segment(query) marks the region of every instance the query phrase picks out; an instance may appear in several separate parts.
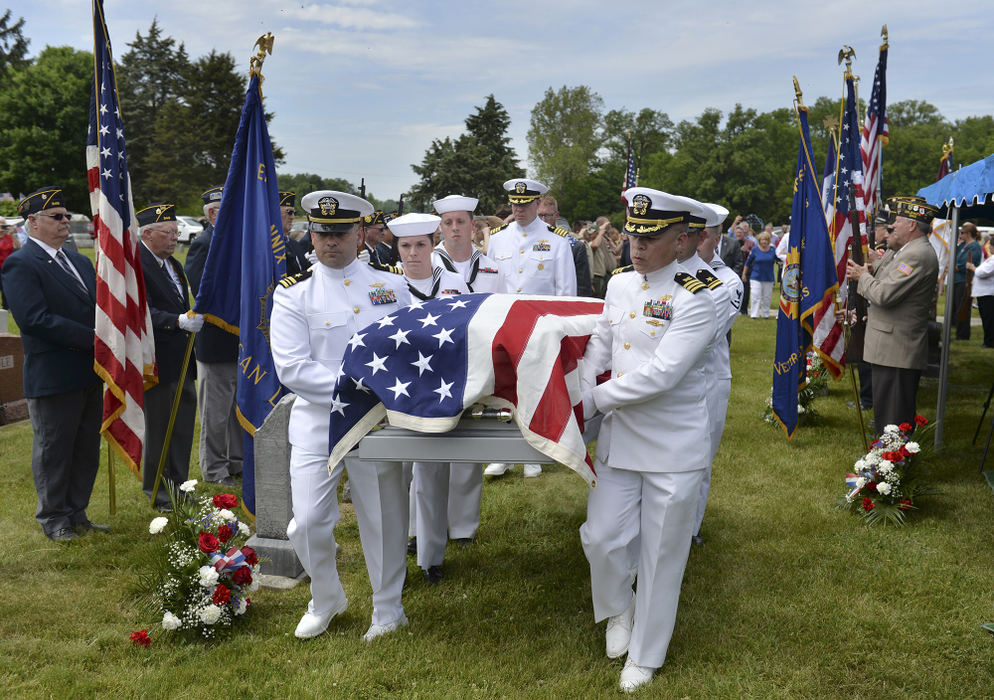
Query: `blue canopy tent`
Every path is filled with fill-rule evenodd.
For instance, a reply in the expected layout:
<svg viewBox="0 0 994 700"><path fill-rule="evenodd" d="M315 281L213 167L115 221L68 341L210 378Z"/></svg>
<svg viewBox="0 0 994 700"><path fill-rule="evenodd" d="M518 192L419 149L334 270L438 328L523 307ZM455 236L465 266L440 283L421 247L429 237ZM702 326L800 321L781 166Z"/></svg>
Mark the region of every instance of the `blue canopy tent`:
<svg viewBox="0 0 994 700"><path fill-rule="evenodd" d="M952 233L951 242L958 241L960 218L982 218L994 219L994 154L969 165L951 172L942 179L918 191L918 195L922 197L930 204L939 208L939 215L951 220ZM949 351L953 312L951 288L952 264L946 270L946 299L942 335L942 351L935 434L935 449L940 452L943 444L944 417L948 379Z"/></svg>

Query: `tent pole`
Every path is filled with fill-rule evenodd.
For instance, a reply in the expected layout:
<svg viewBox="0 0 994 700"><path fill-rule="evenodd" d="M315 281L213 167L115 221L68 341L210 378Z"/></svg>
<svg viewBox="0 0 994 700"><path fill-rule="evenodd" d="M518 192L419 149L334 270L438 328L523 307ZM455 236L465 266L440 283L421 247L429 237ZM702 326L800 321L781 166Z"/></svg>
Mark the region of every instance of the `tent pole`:
<svg viewBox="0 0 994 700"><path fill-rule="evenodd" d="M948 381L949 359L953 310L953 291L952 277L954 264L949 264L946 269L945 290L946 295L944 317L942 329L942 350L940 362L938 397L934 438L934 446L936 453L941 453L943 446L946 399ZM952 207L950 246L950 254L951 262L955 263L955 243L958 239L960 212L958 205Z"/></svg>

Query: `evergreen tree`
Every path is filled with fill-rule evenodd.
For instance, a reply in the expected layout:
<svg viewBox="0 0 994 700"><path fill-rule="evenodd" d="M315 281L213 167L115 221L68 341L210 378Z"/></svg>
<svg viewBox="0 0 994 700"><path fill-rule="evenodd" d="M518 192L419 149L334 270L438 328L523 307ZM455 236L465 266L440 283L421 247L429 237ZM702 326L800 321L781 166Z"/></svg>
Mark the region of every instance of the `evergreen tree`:
<svg viewBox="0 0 994 700"><path fill-rule="evenodd" d="M26 67L30 62L26 57L28 46L30 40L24 38L23 33L25 21L22 17L11 25L12 10L6 9L0 19L0 75L4 74L8 69L18 69Z"/></svg>

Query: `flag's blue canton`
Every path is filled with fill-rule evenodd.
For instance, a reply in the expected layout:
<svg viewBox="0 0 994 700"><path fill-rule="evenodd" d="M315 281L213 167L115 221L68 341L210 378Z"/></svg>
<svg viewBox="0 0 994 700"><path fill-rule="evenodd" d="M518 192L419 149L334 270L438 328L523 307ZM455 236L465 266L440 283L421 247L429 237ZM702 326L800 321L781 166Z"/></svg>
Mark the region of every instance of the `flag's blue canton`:
<svg viewBox="0 0 994 700"><path fill-rule="evenodd" d="M468 327L480 305L490 294L475 293L414 303L391 313L361 330L352 337L344 354L332 406L330 426L330 443L332 447L381 400L387 410L425 418L449 418L461 414L468 373Z"/></svg>
<svg viewBox="0 0 994 700"><path fill-rule="evenodd" d="M837 158L837 154L835 146L835 139L829 138L828 148L822 180L822 205L827 217L831 215L832 211L835 174L835 169Z"/></svg>
<svg viewBox="0 0 994 700"><path fill-rule="evenodd" d="M625 179L625 189L637 186L637 175L633 152L631 143L629 142L626 174Z"/></svg>
<svg viewBox="0 0 994 700"><path fill-rule="evenodd" d="M99 147L99 186L109 202L117 211L126 229L130 220L128 197L128 176L124 132L118 101L109 39L103 21L94 21L96 74L100 82L91 92L90 117L87 138L87 146Z"/></svg>
<svg viewBox="0 0 994 700"><path fill-rule="evenodd" d="M855 90L852 75L846 76L847 95L840 135L839 166L836 201L836 218L848 215L850 205L849 194L854 173L858 172L862 178L862 156L860 150L860 131L857 118ZM836 231L840 231L840 226L836 225ZM860 235L855 230L852 235ZM862 196L860 191L857 196Z"/></svg>

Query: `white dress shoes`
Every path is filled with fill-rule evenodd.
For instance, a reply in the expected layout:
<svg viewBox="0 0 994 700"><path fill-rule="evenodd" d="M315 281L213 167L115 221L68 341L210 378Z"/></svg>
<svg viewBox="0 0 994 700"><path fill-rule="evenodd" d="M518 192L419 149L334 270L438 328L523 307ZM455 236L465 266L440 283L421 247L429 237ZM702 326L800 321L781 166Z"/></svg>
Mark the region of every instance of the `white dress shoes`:
<svg viewBox="0 0 994 700"><path fill-rule="evenodd" d="M527 463L523 465L524 477L539 477L542 473L542 468L540 464L531 464Z"/></svg>
<svg viewBox="0 0 994 700"><path fill-rule="evenodd" d="M656 669L637 665L630 659L628 659L621 673L619 686L622 691L632 693L642 686L651 682Z"/></svg>
<svg viewBox="0 0 994 700"><path fill-rule="evenodd" d="M305 639L312 638L321 634L327 629L332 618L336 615L346 610L348 606L347 600L343 600L341 603L326 613L320 615L312 613L309 611L304 614L297 626L294 634L298 638Z"/></svg>
<svg viewBox="0 0 994 700"><path fill-rule="evenodd" d="M366 642L370 642L379 637L394 631L408 624L408 619L403 615L395 621L384 625L372 624L362 638Z"/></svg>
<svg viewBox="0 0 994 700"><path fill-rule="evenodd" d="M497 462L499 463L491 463L484 469L484 475L489 476L500 476L504 474L509 470L513 468L513 464L503 463Z"/></svg>
<svg viewBox="0 0 994 700"><path fill-rule="evenodd" d="M632 601L627 609L619 615L612 616L608 620L606 634L606 656L612 659L620 657L628 651L631 638L634 614L635 600L633 595Z"/></svg>

